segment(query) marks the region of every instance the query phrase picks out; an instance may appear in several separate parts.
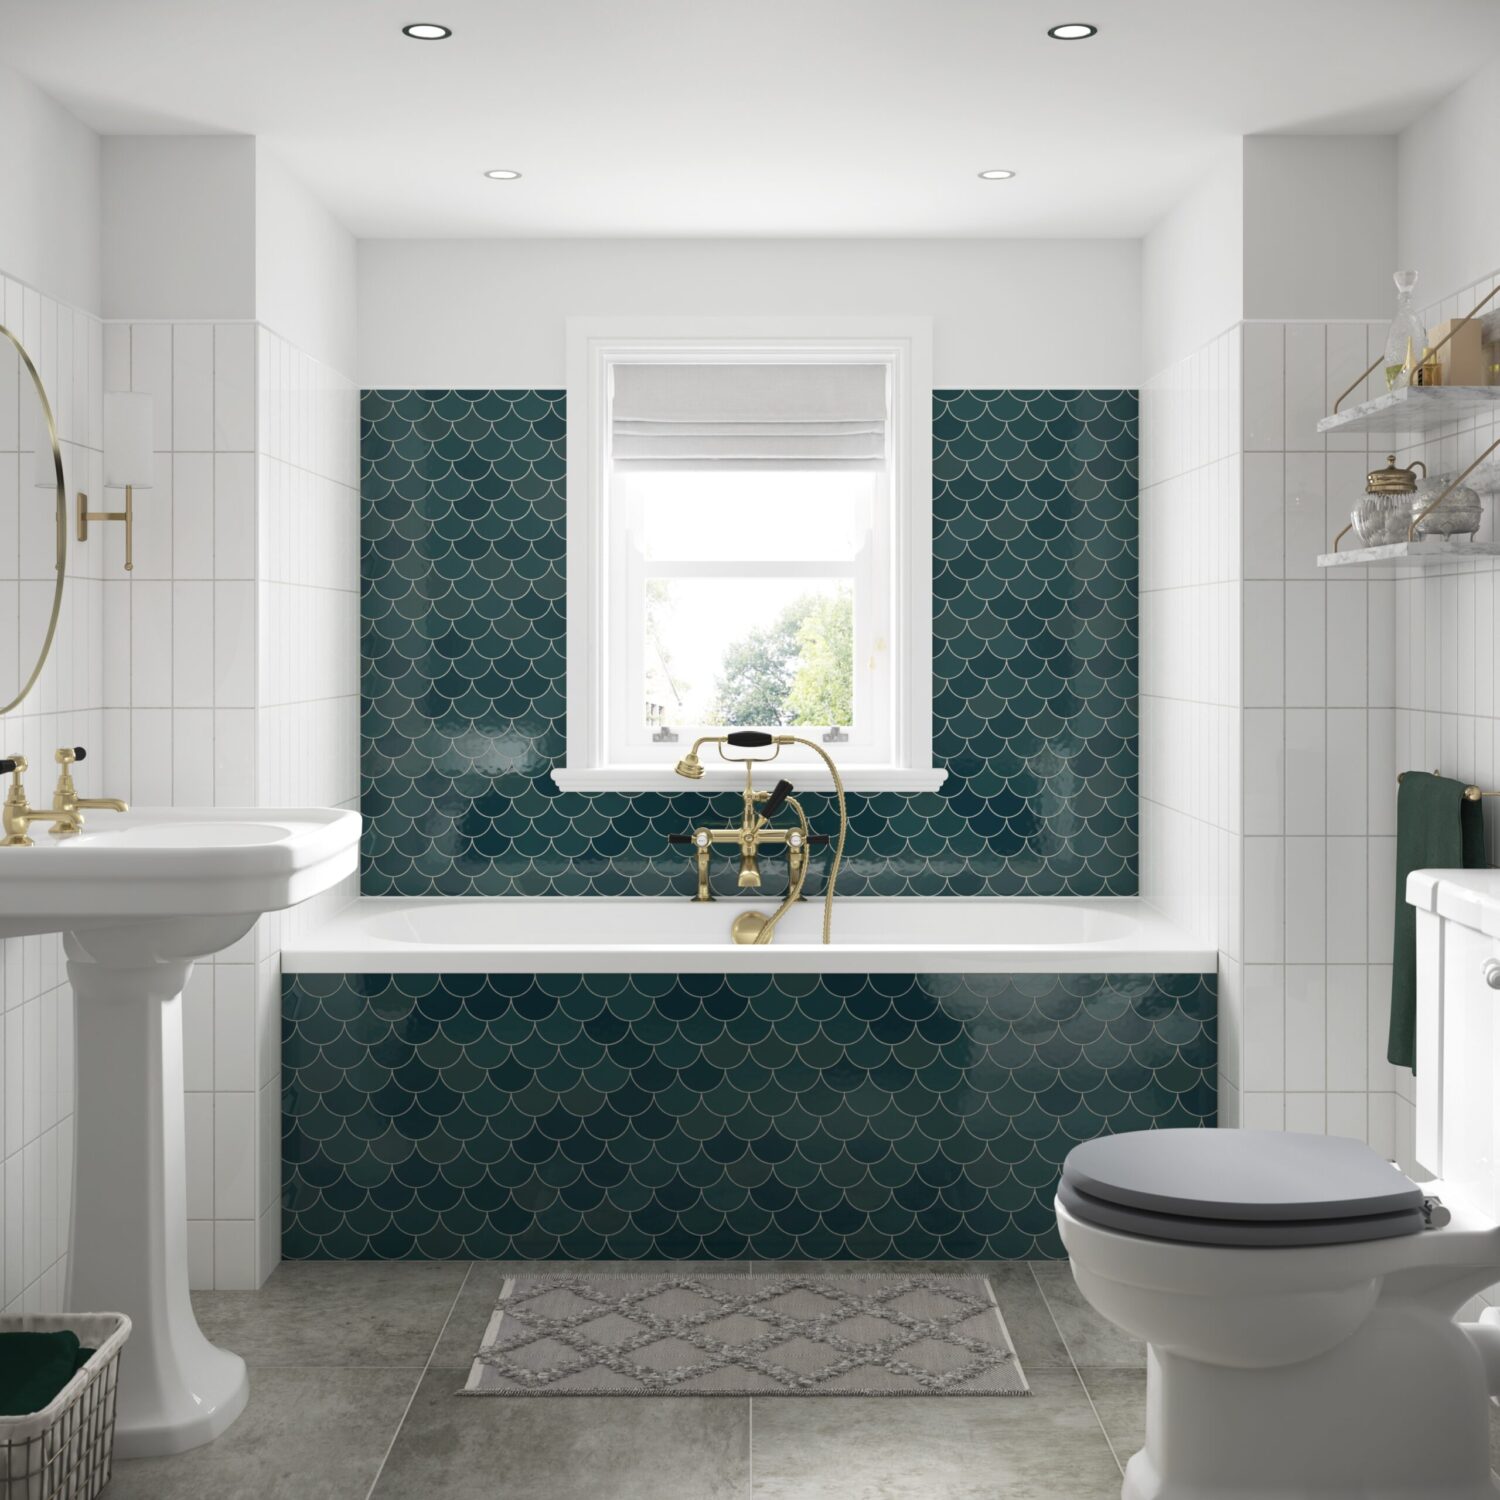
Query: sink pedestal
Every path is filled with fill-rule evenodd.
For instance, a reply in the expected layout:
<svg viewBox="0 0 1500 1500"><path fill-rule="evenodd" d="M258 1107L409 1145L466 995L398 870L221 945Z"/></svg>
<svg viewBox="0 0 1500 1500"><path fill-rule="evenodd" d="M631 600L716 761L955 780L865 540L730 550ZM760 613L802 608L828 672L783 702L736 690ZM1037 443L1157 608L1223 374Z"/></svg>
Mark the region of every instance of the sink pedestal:
<svg viewBox="0 0 1500 1500"><path fill-rule="evenodd" d="M133 1329L122 1355L118 1397L116 1453L124 1458L174 1454L210 1441L231 1425L247 1403L248 1383L243 1360L211 1344L200 1331L191 1306L187 1263L182 1021L182 993L194 961L229 946L250 929L255 918L235 916L133 922L129 927L95 928L65 935L68 969L76 999L77 1091L77 1163L69 1306L84 1311L121 1311L131 1317Z"/></svg>

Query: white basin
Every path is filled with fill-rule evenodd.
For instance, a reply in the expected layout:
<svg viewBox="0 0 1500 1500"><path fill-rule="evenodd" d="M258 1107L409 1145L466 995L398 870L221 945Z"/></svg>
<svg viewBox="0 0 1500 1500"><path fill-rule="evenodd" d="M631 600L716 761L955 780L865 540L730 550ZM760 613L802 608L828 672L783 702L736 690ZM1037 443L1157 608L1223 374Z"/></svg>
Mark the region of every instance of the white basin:
<svg viewBox="0 0 1500 1500"><path fill-rule="evenodd" d="M0 938L47 932L70 931L144 917L252 916L298 904L356 870L360 818L353 812L324 809L145 808L123 814L88 812L85 830L75 838L53 839L39 829L33 848L0 849Z"/></svg>
<svg viewBox="0 0 1500 1500"><path fill-rule="evenodd" d="M320 809L172 809L90 812L84 833L61 841L41 835L32 847L0 849L0 938L62 931L76 1003L77 1087L76 1203L70 1259L69 1307L127 1312L134 1326L121 1360L115 1451L124 1458L177 1453L214 1439L243 1411L249 1390L243 1360L208 1343L196 1324L188 1294L181 996L194 962L237 942L263 913L292 906L328 889L357 869L360 817L352 812Z"/></svg>

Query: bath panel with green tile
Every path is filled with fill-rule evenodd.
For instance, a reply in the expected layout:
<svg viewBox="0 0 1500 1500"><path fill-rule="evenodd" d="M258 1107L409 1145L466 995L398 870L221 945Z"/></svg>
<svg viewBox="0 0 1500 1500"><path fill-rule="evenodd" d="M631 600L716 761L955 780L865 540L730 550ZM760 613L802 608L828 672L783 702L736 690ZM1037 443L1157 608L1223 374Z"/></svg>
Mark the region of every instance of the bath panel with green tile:
<svg viewBox="0 0 1500 1500"><path fill-rule="evenodd" d="M729 807L701 794L561 794L548 774L565 752L565 411L562 391L374 390L363 393L363 889L366 895L554 896L692 893L690 862L666 841ZM941 390L934 393L933 600L934 756L950 773L939 793L854 795L840 889L848 895L1134 895L1137 890L1137 396L1130 391ZM835 816L829 796L804 798L816 826L827 830ZM724 860L714 876L725 895L734 892L735 867ZM807 889L819 889L825 856L819 856Z"/></svg>
<svg viewBox="0 0 1500 1500"><path fill-rule="evenodd" d="M1062 1159L1075 1142L1117 1130L1216 1124L1216 1001L1213 975L286 975L283 984L283 1254L290 1259L502 1258L615 1259L651 1258L1006 1259L1061 1256L1051 1204Z"/></svg>

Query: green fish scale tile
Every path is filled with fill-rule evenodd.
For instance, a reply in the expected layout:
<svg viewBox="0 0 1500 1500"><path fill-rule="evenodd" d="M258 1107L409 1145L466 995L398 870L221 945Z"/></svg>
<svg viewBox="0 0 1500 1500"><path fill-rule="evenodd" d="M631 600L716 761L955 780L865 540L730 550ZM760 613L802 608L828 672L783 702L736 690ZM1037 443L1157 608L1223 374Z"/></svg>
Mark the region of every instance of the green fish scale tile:
<svg viewBox="0 0 1500 1500"><path fill-rule="evenodd" d="M692 792L635 796L559 793L549 774L565 749L566 415L563 391L367 391L362 394L363 542L362 887L370 896L690 895L692 864L666 838L726 812L727 802ZM934 756L951 774L940 793L850 796L851 832L840 887L846 894L909 896L1122 896L1137 892L1137 399L1135 391L934 391ZM832 798L813 794L804 800L820 829L832 825ZM713 872L715 890L732 896L737 869L727 856ZM807 893L820 893L827 855L816 858Z"/></svg>
<svg viewBox="0 0 1500 1500"><path fill-rule="evenodd" d="M469 1258L1016 1258L1061 1256L1051 1206L1061 1161L1075 1141L1116 1130L1216 1123L1216 981L1208 975L879 975L603 975L287 975L283 982L283 1254L300 1259Z"/></svg>

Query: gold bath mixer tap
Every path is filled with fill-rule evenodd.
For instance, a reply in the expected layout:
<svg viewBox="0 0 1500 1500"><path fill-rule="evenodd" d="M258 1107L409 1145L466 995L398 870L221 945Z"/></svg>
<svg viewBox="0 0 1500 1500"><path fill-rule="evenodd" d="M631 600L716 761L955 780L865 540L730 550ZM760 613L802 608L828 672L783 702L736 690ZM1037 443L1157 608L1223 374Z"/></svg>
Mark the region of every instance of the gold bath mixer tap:
<svg viewBox="0 0 1500 1500"><path fill-rule="evenodd" d="M74 836L83 830L85 810L108 810L128 812L128 805L118 798L79 798L70 772L73 765L86 759L86 749L78 746L61 748L54 754L60 769L51 809L35 809L29 806L21 777L30 767L25 757L17 755L0 760L0 774L11 774L11 786L0 808L0 826L5 834L0 847L31 847L35 841L29 836L32 823L50 823L49 834L58 838Z"/></svg>
<svg viewBox="0 0 1500 1500"><path fill-rule="evenodd" d="M791 783L780 779L771 792L757 792L753 785L753 767L776 759L784 745L801 744L815 751L827 765L837 792L840 826L825 892L822 942L830 943L832 903L847 830L847 818L843 785L835 764L820 744L794 735L771 735L763 731L736 731L724 736L701 736L676 766L677 774L695 781L705 774L697 753L704 744L717 744L721 758L745 764L742 814L738 826L725 828L699 827L690 835L672 835L670 843L692 845L697 862L697 902L711 901L710 864L715 845L736 845L740 855L739 890L756 891L762 887L758 858L763 847L786 847L788 862L788 890L779 907L771 915L758 911L741 912L731 925L731 937L739 944L766 944L772 941L777 924L793 904L802 899L812 846L829 840L812 834L804 810L793 795ZM786 829L771 828L770 820L787 807L796 815L798 827ZM774 753L768 757L730 756L723 751L725 746L748 749L774 747Z"/></svg>

